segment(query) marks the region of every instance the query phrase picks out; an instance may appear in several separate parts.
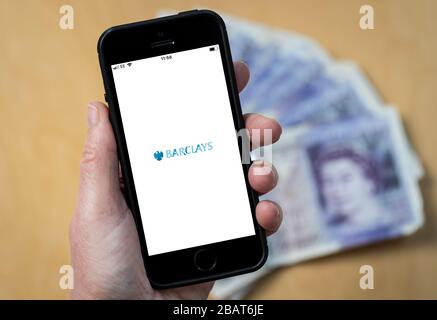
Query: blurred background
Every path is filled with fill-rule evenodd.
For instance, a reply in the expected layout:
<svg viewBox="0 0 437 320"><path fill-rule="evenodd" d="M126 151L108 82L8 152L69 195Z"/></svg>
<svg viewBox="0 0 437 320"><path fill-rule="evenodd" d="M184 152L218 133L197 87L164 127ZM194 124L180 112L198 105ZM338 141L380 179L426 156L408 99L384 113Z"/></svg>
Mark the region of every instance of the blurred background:
<svg viewBox="0 0 437 320"><path fill-rule="evenodd" d="M266 25L302 34L316 41L334 58L355 60L366 73L386 103L394 104L402 117L410 142L421 159L425 174L420 183L424 206L425 225L411 236L347 251L290 266L279 267L261 279L248 293L247 298L264 299L380 299L397 298L402 299L437 298L437 190L435 182L437 171L437 153L434 143L436 137L437 63L436 18L437 2L430 0L411 1L407 0L363 1L356 0L220 1L186 1L104 0L98 1L0 0L0 58L2 70L0 82L0 299L67 299L70 293L59 288L59 267L69 263L68 225L75 206L79 162L86 131L86 103L96 99L103 100L103 88L96 52L96 43L101 32L110 26L152 18L161 10L185 11L194 8L207 8ZM364 31L359 28L360 6L370 3L375 13L375 29ZM362 290L359 285L361 265L372 265L375 271L375 290ZM60 7L66 3L74 8L74 30L64 30L59 27Z"/></svg>

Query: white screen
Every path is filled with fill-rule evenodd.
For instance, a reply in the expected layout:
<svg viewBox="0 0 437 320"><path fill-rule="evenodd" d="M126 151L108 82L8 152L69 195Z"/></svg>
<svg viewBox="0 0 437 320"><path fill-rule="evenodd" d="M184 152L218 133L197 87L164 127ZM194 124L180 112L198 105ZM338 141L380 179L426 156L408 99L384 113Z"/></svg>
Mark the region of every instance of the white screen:
<svg viewBox="0 0 437 320"><path fill-rule="evenodd" d="M219 48L217 45L134 61L112 66L116 89L135 185L149 255L153 255L248 236L255 234L233 120Z"/></svg>

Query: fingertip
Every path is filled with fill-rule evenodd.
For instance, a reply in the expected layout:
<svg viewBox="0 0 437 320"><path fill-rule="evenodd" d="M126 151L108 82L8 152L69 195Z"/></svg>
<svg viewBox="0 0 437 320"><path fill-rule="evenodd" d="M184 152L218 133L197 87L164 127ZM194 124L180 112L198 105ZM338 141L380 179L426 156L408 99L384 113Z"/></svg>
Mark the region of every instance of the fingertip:
<svg viewBox="0 0 437 320"><path fill-rule="evenodd" d="M258 192L262 194L266 193L272 190L276 186L278 182L279 176L275 167L270 163L266 161L259 160L253 162L249 169L249 174L248 176L251 187Z"/></svg>
<svg viewBox="0 0 437 320"><path fill-rule="evenodd" d="M261 115L258 116L261 117L262 117L264 122L264 127L272 130L272 143L273 143L277 142L282 134L282 127L276 119Z"/></svg>
<svg viewBox="0 0 437 320"><path fill-rule="evenodd" d="M269 118L272 122L272 129L274 134L273 141L274 142L278 141L282 134L282 127L279 122L275 119L271 118Z"/></svg>
<svg viewBox="0 0 437 320"><path fill-rule="evenodd" d="M97 100L93 100L88 103L88 107L92 107L97 109L100 113L107 114L108 112L108 108L106 104L102 102Z"/></svg>
<svg viewBox="0 0 437 320"><path fill-rule="evenodd" d="M246 129L250 130L249 131L251 140L254 145L257 146L267 145L278 141L282 133L282 128L278 121L272 118L267 117L263 115L255 113L249 113L244 115ZM254 137L251 132L256 132L257 130L261 133L259 137L255 135ZM270 133L271 131L271 142L270 139ZM268 136L265 135L269 132Z"/></svg>
<svg viewBox="0 0 437 320"><path fill-rule="evenodd" d="M283 216L282 210L280 206L274 202L269 200L263 200L258 203L256 210L256 214L257 220L261 227L263 227L266 231L267 235L270 235L276 232L280 226L281 222L282 222Z"/></svg>
<svg viewBox="0 0 437 320"><path fill-rule="evenodd" d="M110 167L111 169L117 161L117 156L115 139L113 134L112 127L109 121L107 105L99 101L92 101L88 103L88 132L85 145L83 151L81 161L81 172L85 177L93 176L97 172L106 170Z"/></svg>
<svg viewBox="0 0 437 320"><path fill-rule="evenodd" d="M89 102L89 105L93 105L97 107L100 107L107 108L106 104L98 100L93 100Z"/></svg>
<svg viewBox="0 0 437 320"><path fill-rule="evenodd" d="M248 65L243 61L238 61L234 62L234 69L237 82L238 91L241 92L245 87L249 81L250 77L250 73Z"/></svg>

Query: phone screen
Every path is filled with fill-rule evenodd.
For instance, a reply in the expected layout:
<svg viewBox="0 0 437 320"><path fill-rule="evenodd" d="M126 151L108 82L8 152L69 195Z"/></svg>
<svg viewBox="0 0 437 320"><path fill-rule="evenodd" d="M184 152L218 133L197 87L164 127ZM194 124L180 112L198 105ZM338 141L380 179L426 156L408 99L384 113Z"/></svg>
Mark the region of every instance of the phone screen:
<svg viewBox="0 0 437 320"><path fill-rule="evenodd" d="M254 235L255 231L239 150L219 45L213 45L140 60L129 61L111 66L137 195L149 256Z"/></svg>

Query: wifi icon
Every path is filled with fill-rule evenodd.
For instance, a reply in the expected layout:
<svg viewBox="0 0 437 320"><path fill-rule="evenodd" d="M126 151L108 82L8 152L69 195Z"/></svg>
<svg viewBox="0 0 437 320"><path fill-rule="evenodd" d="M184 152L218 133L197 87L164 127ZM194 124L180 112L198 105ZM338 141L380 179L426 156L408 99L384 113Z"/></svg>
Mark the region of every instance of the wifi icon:
<svg viewBox="0 0 437 320"><path fill-rule="evenodd" d="M132 64L133 63L128 63L126 64L130 67Z"/></svg>

